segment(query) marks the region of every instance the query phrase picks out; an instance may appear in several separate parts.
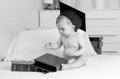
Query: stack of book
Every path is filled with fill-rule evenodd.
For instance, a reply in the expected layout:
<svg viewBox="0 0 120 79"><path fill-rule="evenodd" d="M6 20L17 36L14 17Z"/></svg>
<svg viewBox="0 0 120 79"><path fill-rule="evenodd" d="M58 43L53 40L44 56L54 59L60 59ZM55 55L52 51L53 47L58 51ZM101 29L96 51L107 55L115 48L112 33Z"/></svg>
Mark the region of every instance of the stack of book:
<svg viewBox="0 0 120 79"><path fill-rule="evenodd" d="M61 64L67 64L67 60L63 58L50 54L46 53L48 54L45 54L35 59L33 60L35 61L11 61L12 65L12 66L11 70L14 71L27 71L30 72L28 71L41 72L46 73L51 72L55 72L59 70L61 70L62 67Z"/></svg>

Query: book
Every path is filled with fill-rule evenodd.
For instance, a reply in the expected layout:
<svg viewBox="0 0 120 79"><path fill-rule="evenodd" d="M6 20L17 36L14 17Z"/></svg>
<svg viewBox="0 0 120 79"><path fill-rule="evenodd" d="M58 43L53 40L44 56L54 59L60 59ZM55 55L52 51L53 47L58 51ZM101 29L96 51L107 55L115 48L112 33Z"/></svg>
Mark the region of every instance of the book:
<svg viewBox="0 0 120 79"><path fill-rule="evenodd" d="M67 59L65 59L61 57L60 57L50 54L46 53L48 54L45 54L33 60L35 60L34 66L35 65L36 66L47 70L53 72L60 70L61 70L62 67L61 64L67 64L68 60L67 62Z"/></svg>

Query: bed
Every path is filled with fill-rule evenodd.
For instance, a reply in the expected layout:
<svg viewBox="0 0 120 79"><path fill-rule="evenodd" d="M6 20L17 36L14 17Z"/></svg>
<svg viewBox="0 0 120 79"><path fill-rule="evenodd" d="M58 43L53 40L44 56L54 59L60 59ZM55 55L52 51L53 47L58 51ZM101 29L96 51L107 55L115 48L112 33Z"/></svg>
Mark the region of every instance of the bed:
<svg viewBox="0 0 120 79"><path fill-rule="evenodd" d="M38 72L19 72L11 71L11 60L24 60L26 61L31 60L35 58L48 52L55 55L62 57L62 53L61 53L63 49L62 48L56 51L44 50L44 44L53 41L51 42L55 42L58 39L59 35L57 28L52 28L54 29L43 29L37 30L21 31L19 35L16 37L15 38L12 43L5 59L3 62L0 62L0 75L1 73L0 79L66 79L64 78L75 79L73 78L80 79L78 78L85 79L120 79L120 74L119 76L120 70L120 56L118 55L103 55L105 54L97 55L97 54L94 50L88 38L88 35L84 32L79 30L79 32L82 36L83 35L84 40L86 40L88 48L86 49L88 49L86 54L87 58L87 62L86 66L80 68L63 71L60 71L52 73L45 74ZM49 35L52 35L50 39Z"/></svg>
<svg viewBox="0 0 120 79"><path fill-rule="evenodd" d="M87 65L81 68L77 69L62 71L54 73L47 74L46 76L47 78L45 79L76 79L74 78L79 79L120 79L120 74L119 76L120 70L120 56L104 55L97 55L99 56L89 57L88 60Z"/></svg>
<svg viewBox="0 0 120 79"><path fill-rule="evenodd" d="M0 62L0 75L1 73L0 79L120 79L120 74L119 76L120 70L120 56L118 55L103 55L105 54L97 55L97 54L94 50L91 44L88 36L87 33L81 30L79 30L77 31L81 34L87 45L87 49L85 53L87 58L87 64L84 66L83 67L69 70L53 72L53 73L44 74L39 72L16 72L11 71L11 60L22 60L28 61L33 60L33 59L46 53L49 53L62 57L63 46L61 49L54 51L48 50L44 50L44 45L49 42L55 42L59 37L59 33L57 29L58 28L50 28L49 30L47 29L41 29L33 30L21 31L18 36L15 37L4 60L3 62ZM84 22L83 24L84 27L83 30L85 29ZM85 20L85 17L82 19Z"/></svg>
<svg viewBox="0 0 120 79"><path fill-rule="evenodd" d="M4 62L0 62L0 79L27 79L29 77L33 77L34 75L38 76L42 79L44 79L43 76L44 78L44 74L40 73L35 72L37 73L33 72L15 72L11 71L11 62L9 61L2 61Z"/></svg>
<svg viewBox="0 0 120 79"><path fill-rule="evenodd" d="M80 68L68 70L55 72L53 73L43 74L39 72L13 72L9 69L11 69L11 62L8 61L0 62L0 75L1 73L0 79L120 79L120 56L116 55L98 55L96 56L92 56L87 58L88 60L86 66Z"/></svg>

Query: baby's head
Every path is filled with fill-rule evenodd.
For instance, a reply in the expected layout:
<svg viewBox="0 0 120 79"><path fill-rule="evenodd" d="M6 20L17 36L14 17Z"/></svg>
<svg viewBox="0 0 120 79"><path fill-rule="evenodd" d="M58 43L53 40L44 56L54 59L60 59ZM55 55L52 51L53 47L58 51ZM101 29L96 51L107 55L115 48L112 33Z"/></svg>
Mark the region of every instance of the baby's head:
<svg viewBox="0 0 120 79"><path fill-rule="evenodd" d="M60 15L59 15L56 20L56 24L59 31L62 36L67 36L71 34L74 30L75 27L72 23L66 16Z"/></svg>

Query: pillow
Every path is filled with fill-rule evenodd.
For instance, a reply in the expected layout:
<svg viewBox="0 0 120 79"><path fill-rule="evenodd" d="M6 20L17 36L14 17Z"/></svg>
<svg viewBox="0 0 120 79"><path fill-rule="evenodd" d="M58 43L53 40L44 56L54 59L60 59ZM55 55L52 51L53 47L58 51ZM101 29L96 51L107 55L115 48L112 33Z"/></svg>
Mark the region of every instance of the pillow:
<svg viewBox="0 0 120 79"><path fill-rule="evenodd" d="M14 44L16 44L11 46L13 47L10 47L10 49L8 53L6 58L4 59L7 60L28 60L26 61L31 60L46 53L51 53L57 55L62 56L61 51L62 48L56 51L52 50L45 50L44 47L45 44L51 42L55 42L57 41L59 37L59 33L57 28L52 28L54 29L46 29L34 30L24 31L20 32L19 36L17 38L15 42L14 40ZM56 52L60 52L61 53L54 53Z"/></svg>
<svg viewBox="0 0 120 79"><path fill-rule="evenodd" d="M57 28L54 28L50 29L43 29L37 30L21 31L19 35L19 36L16 37L16 40L15 38L11 46L9 51L8 52L6 57L5 60L24 60L28 61L33 60L33 59L46 53L49 53L62 57L63 49L63 47L59 48L61 49L55 50L45 50L44 47L45 44L51 42L56 42L59 38L59 33ZM93 48L91 44L88 36L86 32L79 30L78 32L82 35L85 41L87 46L87 51L86 49L85 55L88 56L96 55L96 53Z"/></svg>

